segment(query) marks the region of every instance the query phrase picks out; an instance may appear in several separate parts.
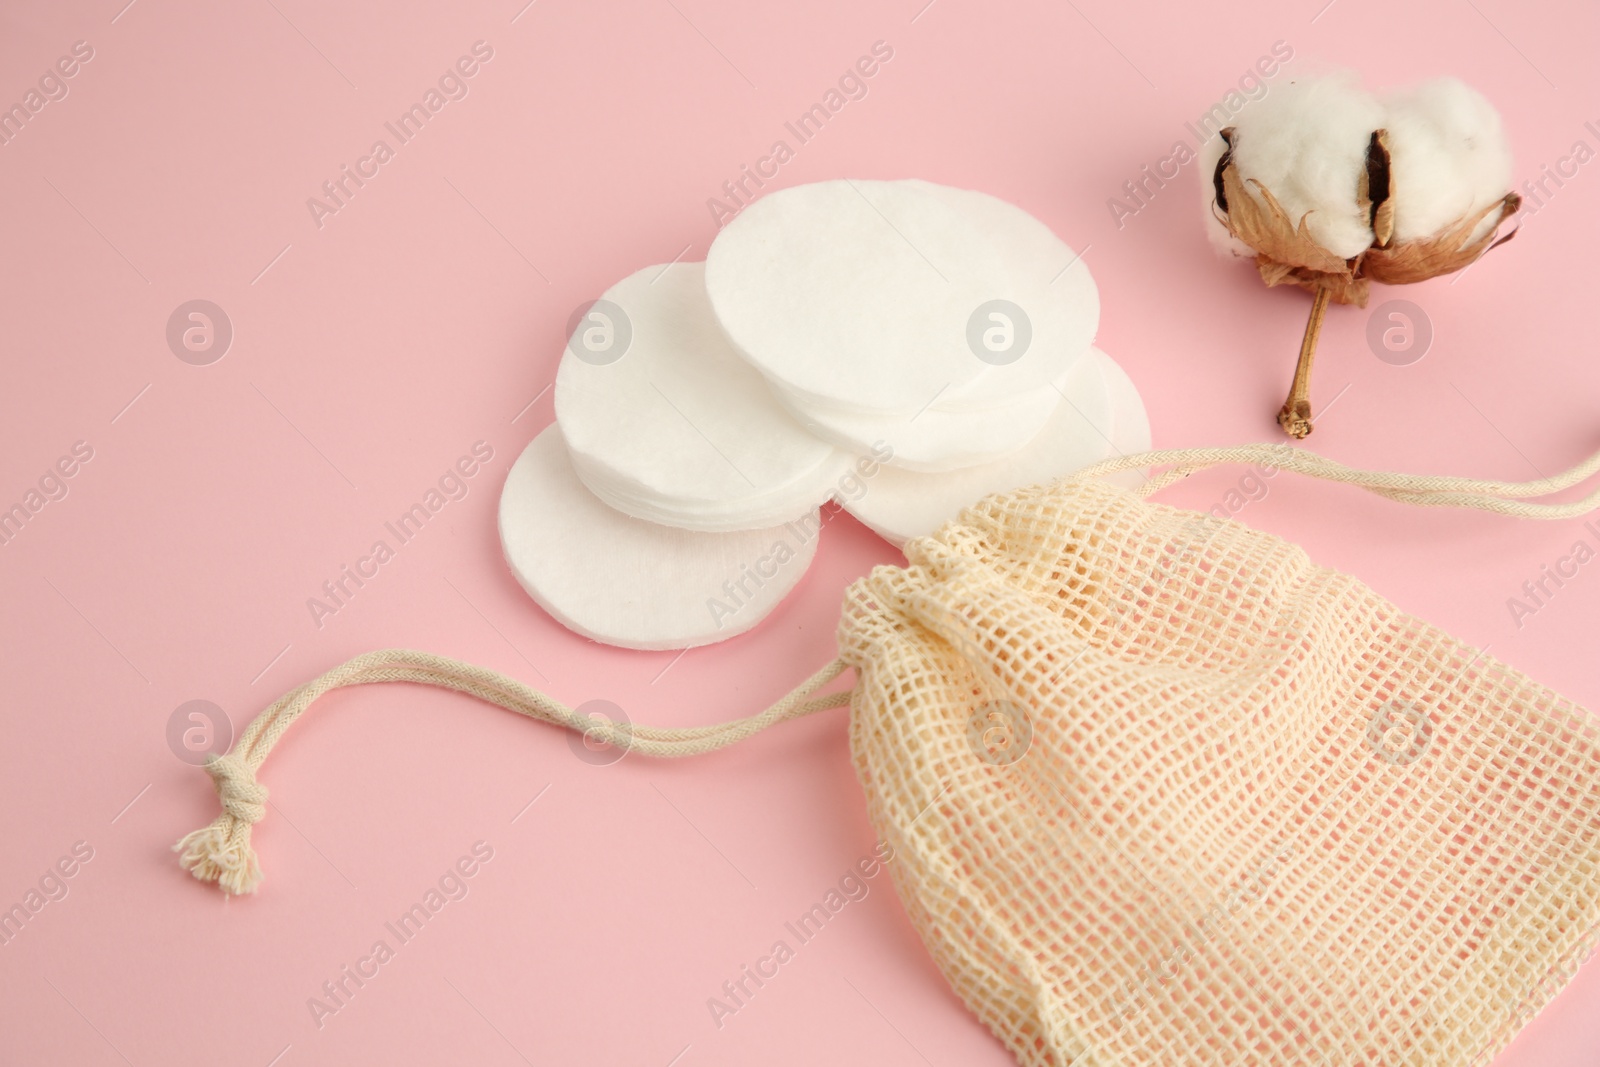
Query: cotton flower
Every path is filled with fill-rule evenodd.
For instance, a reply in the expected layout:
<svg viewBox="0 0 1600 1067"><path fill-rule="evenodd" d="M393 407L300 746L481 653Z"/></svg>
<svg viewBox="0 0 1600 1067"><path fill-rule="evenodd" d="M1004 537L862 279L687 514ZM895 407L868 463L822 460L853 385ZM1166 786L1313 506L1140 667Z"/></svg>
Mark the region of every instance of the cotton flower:
<svg viewBox="0 0 1600 1067"><path fill-rule="evenodd" d="M1211 238L1221 251L1252 258L1267 285L1295 284L1315 294L1291 392L1277 420L1296 439L1312 432L1308 377L1323 316L1329 301L1365 306L1371 281L1398 284L1420 281L1463 268L1493 246L1498 225L1517 210L1521 199L1510 191L1511 159L1498 114L1482 96L1455 78L1441 78L1379 97L1361 89L1352 74L1291 82L1250 108L1203 148L1201 161L1212 180L1205 196Z"/></svg>

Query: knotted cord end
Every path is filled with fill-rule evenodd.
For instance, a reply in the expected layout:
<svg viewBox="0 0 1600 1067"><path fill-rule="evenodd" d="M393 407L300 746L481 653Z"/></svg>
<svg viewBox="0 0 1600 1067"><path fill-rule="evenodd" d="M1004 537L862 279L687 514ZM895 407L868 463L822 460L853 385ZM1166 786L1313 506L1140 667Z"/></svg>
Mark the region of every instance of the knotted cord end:
<svg viewBox="0 0 1600 1067"><path fill-rule="evenodd" d="M181 866L202 881L215 881L226 894L237 895L253 893L263 878L258 859L251 843L251 827L265 816L267 790L257 782L249 765L230 755L211 757L203 767L213 780L224 811L211 824L187 835L174 845Z"/></svg>

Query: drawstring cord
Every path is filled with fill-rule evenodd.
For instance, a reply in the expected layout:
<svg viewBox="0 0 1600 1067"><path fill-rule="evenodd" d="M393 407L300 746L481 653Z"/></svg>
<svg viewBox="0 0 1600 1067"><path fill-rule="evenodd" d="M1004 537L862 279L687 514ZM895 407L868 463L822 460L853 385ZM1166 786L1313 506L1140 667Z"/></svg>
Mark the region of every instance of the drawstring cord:
<svg viewBox="0 0 1600 1067"><path fill-rule="evenodd" d="M612 723L588 718L518 681L494 671L428 653L399 649L374 652L356 657L283 696L257 716L227 755L211 756L203 766L218 794L222 811L211 824L184 837L175 846L181 865L201 881L215 881L228 894L252 893L263 877L251 841L251 827L265 816L268 792L256 779L257 772L286 730L324 693L346 686L391 682L425 684L458 691L537 720L573 730L630 752L665 758L694 756L729 746L781 722L849 703L850 690L816 696L812 695L848 669L838 658L757 715L708 726L668 728ZM1421 506L1468 508L1517 517L1555 519L1578 517L1600 507L1600 488L1578 500L1562 503L1529 503L1526 498L1544 496L1578 484L1600 471L1600 452L1558 476L1520 483L1442 476L1423 476L1356 469L1292 446L1260 443L1226 447L1155 451L1110 459L1075 472L1067 481L1096 478L1132 468L1170 468L1146 481L1140 492L1149 495L1200 470L1222 465L1266 463L1313 477L1356 486L1394 500Z"/></svg>
<svg viewBox="0 0 1600 1067"><path fill-rule="evenodd" d="M1562 503L1527 503L1523 498L1545 496L1583 482L1600 470L1600 451L1560 475L1527 482L1510 482L1435 475L1415 475L1353 468L1300 448L1280 444L1256 443L1233 446L1156 451L1110 459L1073 473L1071 479L1094 478L1134 468L1171 467L1149 479L1138 491L1145 497L1198 471L1222 465L1264 463L1328 481L1357 486L1384 497L1419 506L1464 508L1523 518L1556 519L1579 517L1600 507L1600 488L1580 499Z"/></svg>
<svg viewBox="0 0 1600 1067"><path fill-rule="evenodd" d="M668 728L612 723L582 715L522 683L490 669L423 652L393 648L356 657L283 696L257 716L227 755L212 755L203 766L215 786L223 810L211 824L184 837L175 846L181 865L201 881L215 881L229 895L252 893L263 877L251 840L251 827L266 815L267 789L256 781L256 773L288 728L323 694L345 686L404 681L455 690L534 719L561 726L632 753L665 758L692 756L726 747L784 721L848 703L849 691L812 697L813 693L839 676L847 666L837 658L764 711L749 717L709 726Z"/></svg>

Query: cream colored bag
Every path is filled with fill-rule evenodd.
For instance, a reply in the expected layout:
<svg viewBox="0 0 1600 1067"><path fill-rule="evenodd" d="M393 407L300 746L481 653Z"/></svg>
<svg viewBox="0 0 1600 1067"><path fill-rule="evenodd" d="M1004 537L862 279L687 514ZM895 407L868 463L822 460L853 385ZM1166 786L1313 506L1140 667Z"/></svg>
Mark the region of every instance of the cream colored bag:
<svg viewBox="0 0 1600 1067"><path fill-rule="evenodd" d="M895 857L888 866L908 914L952 987L1024 1065L1473 1064L1489 1060L1570 977L1600 931L1600 748L1595 723L1572 703L1396 608L1355 579L1314 565L1299 547L1234 522L1151 503L1098 477L1131 466L1178 466L1146 484L1148 493L1203 465L1265 461L1418 505L1471 507L1524 517L1569 518L1600 505L1600 492L1568 505L1520 502L1570 486L1600 470L1600 453L1564 476L1528 484L1356 472L1299 449L1255 446L1152 454L1106 463L1056 485L989 497L935 534L906 545L907 567L881 567L849 589L839 630L840 658L760 716L712 727L667 729L594 723L503 675L403 650L365 655L286 695L253 722L230 754L207 763L225 808L218 821L178 843L185 867L237 894L260 880L248 835L266 800L255 773L279 736L320 693L342 685L401 680L446 686L651 756L692 755L725 746L777 722L850 701L850 743L873 825ZM852 693L811 696L849 667L857 674Z"/></svg>

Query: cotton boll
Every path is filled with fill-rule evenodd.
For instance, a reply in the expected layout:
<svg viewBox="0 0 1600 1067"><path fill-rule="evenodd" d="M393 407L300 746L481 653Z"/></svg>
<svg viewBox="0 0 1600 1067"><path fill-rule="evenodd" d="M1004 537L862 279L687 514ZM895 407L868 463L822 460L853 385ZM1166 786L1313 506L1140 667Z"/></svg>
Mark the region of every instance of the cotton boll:
<svg viewBox="0 0 1600 1067"><path fill-rule="evenodd" d="M1316 243L1345 259L1358 255L1373 243L1369 216L1359 203L1359 186L1372 133L1384 125L1384 109L1375 98L1361 89L1352 74L1341 73L1317 79L1291 81L1244 110L1237 120L1233 156L1241 177L1264 184L1296 223L1309 212L1306 225Z"/></svg>
<svg viewBox="0 0 1600 1067"><path fill-rule="evenodd" d="M1216 194L1212 178L1216 171L1217 164L1227 147L1220 135L1214 135L1202 145L1198 156L1203 210L1208 238L1219 255L1254 259L1256 251L1233 235L1219 217L1215 205Z"/></svg>
<svg viewBox="0 0 1600 1067"><path fill-rule="evenodd" d="M1510 191L1511 159L1496 111L1477 93L1454 78L1443 78L1377 98L1362 91L1351 74L1343 73L1290 83L1240 115L1226 141L1203 146L1200 159L1213 178L1206 200L1207 217L1222 213L1226 236L1211 230L1217 246L1235 252L1233 237L1256 251L1257 268L1266 285L1296 284L1314 295L1289 398L1278 413L1278 423L1293 438L1311 433L1310 369L1324 315L1330 303L1366 306L1372 282L1395 285L1419 282L1465 268L1494 246L1498 225L1517 211L1521 197Z"/></svg>
<svg viewBox="0 0 1600 1067"><path fill-rule="evenodd" d="M1456 78L1444 77L1387 94L1383 99L1391 162L1391 182L1396 240L1403 241L1437 234L1459 220L1475 215L1504 197L1512 182L1512 157L1498 112L1482 95ZM1489 215L1470 236L1475 240L1499 222L1498 215Z"/></svg>

